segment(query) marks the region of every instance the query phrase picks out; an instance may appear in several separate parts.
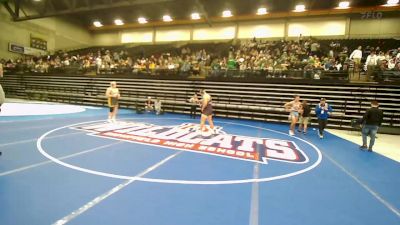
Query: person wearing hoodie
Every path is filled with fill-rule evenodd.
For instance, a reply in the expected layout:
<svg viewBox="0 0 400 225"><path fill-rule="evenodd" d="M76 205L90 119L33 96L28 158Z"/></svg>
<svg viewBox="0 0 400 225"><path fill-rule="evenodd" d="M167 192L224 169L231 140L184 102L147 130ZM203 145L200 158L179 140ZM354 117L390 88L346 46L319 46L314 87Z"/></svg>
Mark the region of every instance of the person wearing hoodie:
<svg viewBox="0 0 400 225"><path fill-rule="evenodd" d="M329 116L333 111L332 107L327 103L325 98L321 98L320 103L316 106L315 111L315 113L317 117L319 130L319 136L322 140L324 134L324 130L327 124Z"/></svg>

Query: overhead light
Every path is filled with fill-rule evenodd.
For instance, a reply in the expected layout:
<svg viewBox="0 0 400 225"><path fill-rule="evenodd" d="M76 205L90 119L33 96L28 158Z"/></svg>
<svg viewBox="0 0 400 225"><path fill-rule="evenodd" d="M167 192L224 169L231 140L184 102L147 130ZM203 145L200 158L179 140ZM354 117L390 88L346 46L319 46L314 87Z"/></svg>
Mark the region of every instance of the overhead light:
<svg viewBox="0 0 400 225"><path fill-rule="evenodd" d="M115 25L119 25L117 26L121 25L124 25L124 22L120 19L115 19L114 21Z"/></svg>
<svg viewBox="0 0 400 225"><path fill-rule="evenodd" d="M348 1L344 1L340 2L337 8L338 9L348 9L350 5L350 2Z"/></svg>
<svg viewBox="0 0 400 225"><path fill-rule="evenodd" d="M232 17L232 12L230 10L226 10L222 12L222 17Z"/></svg>
<svg viewBox="0 0 400 225"><path fill-rule="evenodd" d="M397 6L399 4L399 0L387 0L387 2L384 6L390 7L393 6Z"/></svg>
<svg viewBox="0 0 400 225"><path fill-rule="evenodd" d="M201 18L199 13L192 13L191 15L191 19L194 20L199 20Z"/></svg>
<svg viewBox="0 0 400 225"><path fill-rule="evenodd" d="M148 22L146 18L142 17L140 17L139 16L138 21L140 24L144 24Z"/></svg>
<svg viewBox="0 0 400 225"><path fill-rule="evenodd" d="M35 2L41 2L41 0L32 0Z"/></svg>
<svg viewBox="0 0 400 225"><path fill-rule="evenodd" d="M163 21L165 22L169 22L173 21L171 17L172 16L166 15L163 16Z"/></svg>
<svg viewBox="0 0 400 225"><path fill-rule="evenodd" d="M305 10L305 5L301 4L297 5L296 4L294 12L304 12Z"/></svg>
<svg viewBox="0 0 400 225"><path fill-rule="evenodd" d="M257 13L257 15L263 15L267 14L267 9L265 8L258 8Z"/></svg>
<svg viewBox="0 0 400 225"><path fill-rule="evenodd" d="M99 21L94 21L93 24L95 27L101 27L104 25Z"/></svg>

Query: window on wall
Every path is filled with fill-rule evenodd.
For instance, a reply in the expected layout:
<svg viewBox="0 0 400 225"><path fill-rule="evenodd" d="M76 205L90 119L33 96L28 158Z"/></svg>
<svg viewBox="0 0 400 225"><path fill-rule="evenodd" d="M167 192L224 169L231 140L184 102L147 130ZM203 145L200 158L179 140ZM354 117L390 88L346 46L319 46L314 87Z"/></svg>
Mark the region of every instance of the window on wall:
<svg viewBox="0 0 400 225"><path fill-rule="evenodd" d="M346 25L346 21L344 20L333 20L331 21L318 21L296 22L290 22L288 25L288 36L291 37L299 36L301 34L304 36L336 36L345 35Z"/></svg>
<svg viewBox="0 0 400 225"><path fill-rule="evenodd" d="M261 38L282 37L284 36L284 23L282 22L283 23L271 24L239 24L238 37L238 38L243 39L254 38L252 37Z"/></svg>
<svg viewBox="0 0 400 225"><path fill-rule="evenodd" d="M136 32L128 32L122 33L121 38L121 43L145 43L152 42L153 40L153 31L138 31Z"/></svg>
<svg viewBox="0 0 400 225"><path fill-rule="evenodd" d="M235 37L236 31L236 27L234 26L225 26L227 27L223 27L203 28L195 28L193 31L193 40L217 40L230 39L234 39Z"/></svg>
<svg viewBox="0 0 400 225"><path fill-rule="evenodd" d="M179 41L190 41L190 29L176 29L172 30L157 30L156 33L156 42L160 42Z"/></svg>

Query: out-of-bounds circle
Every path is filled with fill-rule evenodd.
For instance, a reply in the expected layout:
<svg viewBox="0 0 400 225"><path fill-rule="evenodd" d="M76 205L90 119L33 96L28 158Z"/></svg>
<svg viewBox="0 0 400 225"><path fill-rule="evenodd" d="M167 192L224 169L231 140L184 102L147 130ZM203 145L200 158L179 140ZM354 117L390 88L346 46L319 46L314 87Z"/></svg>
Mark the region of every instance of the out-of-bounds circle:
<svg viewBox="0 0 400 225"><path fill-rule="evenodd" d="M81 106L62 104L53 104L33 103L5 103L2 107L2 112L0 116L33 116L48 115L69 114L83 112L87 109L85 107Z"/></svg>
<svg viewBox="0 0 400 225"><path fill-rule="evenodd" d="M287 178L298 175L302 174L311 170L318 166L322 160L322 154L320 150L313 144L305 140L298 137L292 136L291 137L303 142L307 144L313 148L316 152L318 156L317 160L309 166L303 169L293 172L281 175L263 178L240 179L234 180L184 180L168 179L152 178L148 178L137 176L128 176L102 172L84 168L67 163L60 160L47 153L42 146L42 141L50 134L63 129L75 126L80 125L97 122L101 122L105 120L98 120L92 121L84 122L68 125L51 130L43 134L37 141L37 148L39 152L47 158L56 163L65 167L75 170L95 175L113 178L117 179L130 180L134 180L148 182L159 183L180 184L203 185L211 185L234 184L238 184L258 182L265 182ZM250 125L231 122L223 122L219 121L216 123L221 123L241 126L248 127L265 130L283 135L289 136L288 134L278 131L266 128ZM182 120L182 118L146 118L148 119L152 119L173 120L178 119ZM136 120L142 118L128 118L128 120Z"/></svg>

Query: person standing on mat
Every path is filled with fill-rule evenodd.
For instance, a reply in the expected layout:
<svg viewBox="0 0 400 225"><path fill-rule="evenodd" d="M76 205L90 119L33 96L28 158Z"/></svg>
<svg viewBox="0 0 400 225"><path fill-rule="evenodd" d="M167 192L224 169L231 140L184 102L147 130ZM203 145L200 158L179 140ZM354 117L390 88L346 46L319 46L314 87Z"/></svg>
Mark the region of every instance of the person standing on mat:
<svg viewBox="0 0 400 225"><path fill-rule="evenodd" d="M290 136L293 136L295 133L295 127L298 121L300 114L301 107L300 96L296 95L294 96L294 100L287 103L284 106L286 110L286 111L290 112L289 116L289 120L291 121L289 133Z"/></svg>
<svg viewBox="0 0 400 225"><path fill-rule="evenodd" d="M197 106L199 103L199 101L196 93L189 99L190 107L190 118L191 118L195 119L196 117L196 112Z"/></svg>
<svg viewBox="0 0 400 225"><path fill-rule="evenodd" d="M362 127L362 140L363 144L360 147L361 151L362 150L367 148L367 136L371 137L370 138L370 142L368 146L368 151L372 153L372 149L375 142L376 134L383 121L383 112L380 108L379 110L379 105L378 101L373 100L375 101L371 101L371 108L367 110L363 117L361 121Z"/></svg>
<svg viewBox="0 0 400 225"><path fill-rule="evenodd" d="M215 133L213 121L212 116L213 113L212 100L211 96L204 90L201 90L200 93L202 95L201 106L201 112L200 131L202 132L206 131L205 126L206 119L208 121L209 125L212 130L213 133Z"/></svg>
<svg viewBox="0 0 400 225"><path fill-rule="evenodd" d="M106 91L106 96L108 100L109 112L108 118L108 122L116 122L116 117L118 110L118 102L120 97L120 93L118 87L117 89L117 84L115 81L111 81L109 89L108 87Z"/></svg>
<svg viewBox="0 0 400 225"><path fill-rule="evenodd" d="M306 100L304 100L303 99L301 108L302 107L300 115L299 122L298 132L303 132L303 134L306 134L307 132L308 123L310 119L310 117L311 109Z"/></svg>
<svg viewBox="0 0 400 225"><path fill-rule="evenodd" d="M331 106L327 103L325 98L321 98L320 103L316 106L315 111L318 121L319 132L319 136L322 140L324 133L324 129L325 129L327 125L328 119L333 110Z"/></svg>

